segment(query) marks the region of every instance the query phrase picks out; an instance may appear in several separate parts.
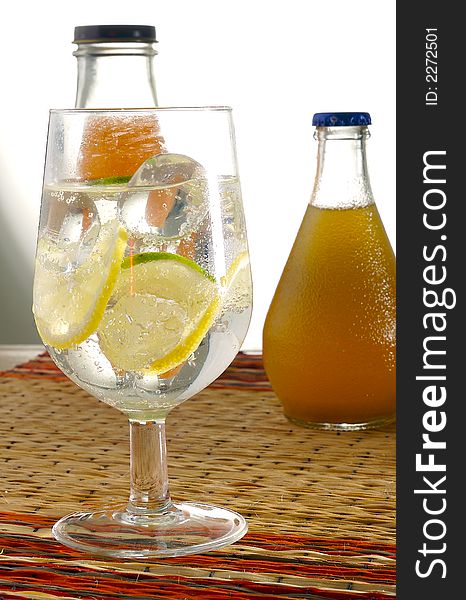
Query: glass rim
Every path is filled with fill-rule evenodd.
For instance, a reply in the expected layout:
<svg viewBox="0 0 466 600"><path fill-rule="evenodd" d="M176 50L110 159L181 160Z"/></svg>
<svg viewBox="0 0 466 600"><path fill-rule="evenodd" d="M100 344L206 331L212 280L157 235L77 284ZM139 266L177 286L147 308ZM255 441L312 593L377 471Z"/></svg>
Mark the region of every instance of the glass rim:
<svg viewBox="0 0 466 600"><path fill-rule="evenodd" d="M225 105L206 105L204 106L189 106L185 107L171 106L158 107L138 108L116 108L112 109L106 108L55 108L49 109L49 114L60 114L64 115L68 114L72 115L85 114L148 114L160 112L194 112L218 112L231 113L233 109L229 106Z"/></svg>

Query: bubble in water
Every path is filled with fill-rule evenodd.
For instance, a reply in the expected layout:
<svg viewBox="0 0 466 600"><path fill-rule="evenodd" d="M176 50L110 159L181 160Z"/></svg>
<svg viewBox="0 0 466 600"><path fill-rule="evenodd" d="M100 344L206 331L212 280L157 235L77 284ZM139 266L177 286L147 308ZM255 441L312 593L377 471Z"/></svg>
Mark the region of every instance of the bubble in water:
<svg viewBox="0 0 466 600"><path fill-rule="evenodd" d="M127 185L128 190L123 193L119 202L121 218L131 237L142 239L147 243L151 239L178 239L188 235L197 229L206 215L208 206L208 189L205 169L194 160L184 155L167 153L154 156L144 162L133 176Z"/></svg>

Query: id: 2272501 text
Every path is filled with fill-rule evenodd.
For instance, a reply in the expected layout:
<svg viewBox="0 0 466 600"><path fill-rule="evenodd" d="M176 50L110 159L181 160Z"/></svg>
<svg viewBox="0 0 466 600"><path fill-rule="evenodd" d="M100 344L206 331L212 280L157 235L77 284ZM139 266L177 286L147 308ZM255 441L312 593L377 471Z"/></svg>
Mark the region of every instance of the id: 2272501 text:
<svg viewBox="0 0 466 600"><path fill-rule="evenodd" d="M437 61L438 53L438 43L437 28L427 28L425 38L425 79L427 86L425 97L425 106L438 106L438 65Z"/></svg>

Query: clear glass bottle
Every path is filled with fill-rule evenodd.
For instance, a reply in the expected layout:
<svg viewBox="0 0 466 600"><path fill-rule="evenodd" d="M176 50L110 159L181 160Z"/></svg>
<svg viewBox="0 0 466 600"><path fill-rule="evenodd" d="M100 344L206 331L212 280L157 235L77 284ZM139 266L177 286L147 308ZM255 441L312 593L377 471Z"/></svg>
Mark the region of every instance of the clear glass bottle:
<svg viewBox="0 0 466 600"><path fill-rule="evenodd" d="M366 141L369 136L368 126L371 122L369 113L319 113L314 116L315 136L319 143L316 176L312 197L270 307L264 327L264 365L274 390L282 402L285 414L290 420L309 427L336 429L361 429L380 426L393 420L395 415L395 347L396 339L395 258L373 198L366 164Z"/></svg>
<svg viewBox="0 0 466 600"><path fill-rule="evenodd" d="M73 54L77 59L78 69L77 90L75 108L125 108L154 107L158 105L153 65L153 60L157 53L155 46L157 42L155 27L144 25L96 25L75 27L73 43L78 46Z"/></svg>
<svg viewBox="0 0 466 600"><path fill-rule="evenodd" d="M156 27L144 25L96 25L75 27L74 42L78 47L74 54L78 62L76 108L150 108L158 106L153 64L156 53ZM107 184L113 180L119 183L128 181L144 161L164 151L164 141L156 117L152 114L136 116L130 128L123 118L119 120L112 118L95 121L90 120L82 143L80 177L87 181L103 181ZM149 225L160 226L173 206L173 199L166 195L153 193L147 198L146 217Z"/></svg>

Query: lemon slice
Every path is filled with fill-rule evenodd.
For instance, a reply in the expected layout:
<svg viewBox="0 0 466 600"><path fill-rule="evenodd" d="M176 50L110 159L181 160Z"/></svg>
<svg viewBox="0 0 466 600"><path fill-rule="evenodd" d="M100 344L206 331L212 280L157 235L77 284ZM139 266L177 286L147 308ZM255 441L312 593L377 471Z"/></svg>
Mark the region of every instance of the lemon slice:
<svg viewBox="0 0 466 600"><path fill-rule="evenodd" d="M249 258L248 252L244 251L237 255L235 259L232 262L226 274L222 279L222 286L229 287L238 277L240 275L249 279L249 271L250 267Z"/></svg>
<svg viewBox="0 0 466 600"><path fill-rule="evenodd" d="M39 334L45 343L58 349L66 349L80 343L96 331L104 312L118 276L126 246L127 234L116 219L102 225L94 246L86 260L78 267L69 271L51 269L49 265L63 263L66 252L51 240L44 239L39 240L34 286L34 303L33 310Z"/></svg>
<svg viewBox="0 0 466 600"><path fill-rule="evenodd" d="M230 311L238 313L244 311L252 305L252 286L250 265L248 252L244 251L237 255L228 269L226 275L220 280L224 289L224 298L222 308L223 314Z"/></svg>
<svg viewBox="0 0 466 600"><path fill-rule="evenodd" d="M196 350L212 324L220 306L219 288L215 280L196 263L182 256L163 252L149 252L125 258L110 304L100 324L98 332L101 349L115 368L134 371L148 371L153 374L162 374L180 365Z"/></svg>

